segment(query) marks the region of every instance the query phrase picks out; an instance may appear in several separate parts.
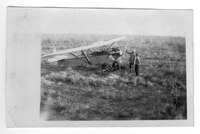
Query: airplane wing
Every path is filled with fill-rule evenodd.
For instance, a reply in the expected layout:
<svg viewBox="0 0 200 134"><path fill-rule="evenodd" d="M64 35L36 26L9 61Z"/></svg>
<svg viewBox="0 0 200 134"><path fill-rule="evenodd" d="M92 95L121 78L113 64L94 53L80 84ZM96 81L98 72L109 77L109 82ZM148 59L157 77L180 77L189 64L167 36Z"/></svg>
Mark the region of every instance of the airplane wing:
<svg viewBox="0 0 200 134"><path fill-rule="evenodd" d="M81 51L97 47L108 45L118 41L126 39L126 37L121 37L107 41L101 42L97 42L91 45L84 46L75 48L69 49L66 50L53 53L42 56L42 58L53 56L62 55L75 52L80 51Z"/></svg>
<svg viewBox="0 0 200 134"><path fill-rule="evenodd" d="M60 55L62 56L57 56L53 58L48 59L49 62L54 62L65 59L68 57L66 56Z"/></svg>

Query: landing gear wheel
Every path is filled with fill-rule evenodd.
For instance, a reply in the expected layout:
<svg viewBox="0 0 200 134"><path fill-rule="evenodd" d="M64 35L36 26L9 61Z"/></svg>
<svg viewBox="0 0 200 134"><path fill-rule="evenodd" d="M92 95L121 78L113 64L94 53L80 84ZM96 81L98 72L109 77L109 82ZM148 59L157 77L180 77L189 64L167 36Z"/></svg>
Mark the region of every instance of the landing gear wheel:
<svg viewBox="0 0 200 134"><path fill-rule="evenodd" d="M102 65L102 71L103 75L105 73L111 72L112 71L112 67L108 64L104 63Z"/></svg>
<svg viewBox="0 0 200 134"><path fill-rule="evenodd" d="M120 66L118 62L116 61L114 61L112 65L112 70L115 71L119 70L120 68Z"/></svg>

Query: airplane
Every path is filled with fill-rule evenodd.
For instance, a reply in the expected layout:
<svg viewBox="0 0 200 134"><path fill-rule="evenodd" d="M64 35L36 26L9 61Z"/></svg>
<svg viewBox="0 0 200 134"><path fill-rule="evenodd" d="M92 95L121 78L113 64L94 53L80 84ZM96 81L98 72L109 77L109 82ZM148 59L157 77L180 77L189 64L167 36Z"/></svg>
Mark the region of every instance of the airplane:
<svg viewBox="0 0 200 134"><path fill-rule="evenodd" d="M107 64L108 65L113 64L113 61L116 61L115 62L123 56L123 53L121 49L125 48L125 45L121 46L117 46L113 47L116 42L126 39L126 37L120 37L106 41L100 41L93 44L74 48L68 49L61 51L56 51L56 47L55 43L52 43L53 47L54 47L53 52L54 53L47 54L42 56L41 58L49 63L53 63L57 65L63 65L67 64L72 66L85 65L83 64L92 65L103 65Z"/></svg>

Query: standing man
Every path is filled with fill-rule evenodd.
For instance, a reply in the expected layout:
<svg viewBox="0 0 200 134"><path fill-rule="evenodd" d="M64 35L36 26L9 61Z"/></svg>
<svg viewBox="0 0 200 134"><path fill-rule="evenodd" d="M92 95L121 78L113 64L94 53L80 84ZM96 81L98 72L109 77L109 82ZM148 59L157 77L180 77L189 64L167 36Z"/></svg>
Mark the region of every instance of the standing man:
<svg viewBox="0 0 200 134"><path fill-rule="evenodd" d="M134 63L136 50L135 49L131 51L133 52L128 52L126 49L127 54L131 55L130 56L129 61L129 65L130 73L132 73L133 69L132 70L132 66L134 66Z"/></svg>
<svg viewBox="0 0 200 134"><path fill-rule="evenodd" d="M140 59L137 53L134 61L135 69L136 76L139 76L139 71Z"/></svg>

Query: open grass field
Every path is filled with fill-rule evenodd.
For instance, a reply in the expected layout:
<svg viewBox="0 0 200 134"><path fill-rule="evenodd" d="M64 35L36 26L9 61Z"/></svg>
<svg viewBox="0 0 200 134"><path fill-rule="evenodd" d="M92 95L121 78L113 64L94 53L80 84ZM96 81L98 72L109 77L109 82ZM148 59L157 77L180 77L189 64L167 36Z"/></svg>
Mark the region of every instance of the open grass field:
<svg viewBox="0 0 200 134"><path fill-rule="evenodd" d="M186 88L186 65L185 38L181 37L140 36L124 35L128 38L117 43L120 45L127 45L126 49L130 51L135 48L141 60L140 75L136 77L134 73L130 74L128 67L128 54L125 54L123 59L125 68L123 71L117 71L102 75L100 67L78 66L73 66L69 65L63 66L57 66L51 65L45 66L41 66L41 103L40 107L41 117L46 120L167 120L174 119L178 120L183 119L187 119ZM89 45L100 40L107 40L120 36L114 35L69 35L45 35L43 38L41 43L42 55L47 54L52 52L52 46L49 42L55 41L57 51L80 46Z"/></svg>

